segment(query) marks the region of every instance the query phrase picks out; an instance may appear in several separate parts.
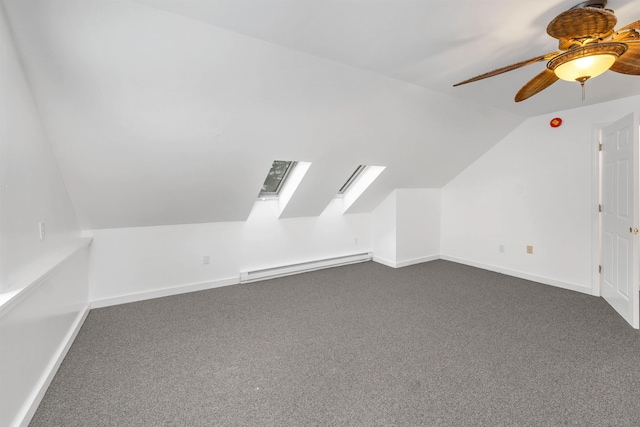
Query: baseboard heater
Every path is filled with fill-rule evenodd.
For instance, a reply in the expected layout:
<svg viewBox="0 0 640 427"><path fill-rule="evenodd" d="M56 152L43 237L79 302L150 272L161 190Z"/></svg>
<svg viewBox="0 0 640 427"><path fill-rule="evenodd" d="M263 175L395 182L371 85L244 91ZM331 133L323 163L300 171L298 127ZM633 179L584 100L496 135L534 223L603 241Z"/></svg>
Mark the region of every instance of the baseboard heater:
<svg viewBox="0 0 640 427"><path fill-rule="evenodd" d="M327 268L369 261L372 259L372 253L357 254L332 258L294 264L257 270L242 272L240 274L240 283L247 283L306 272Z"/></svg>

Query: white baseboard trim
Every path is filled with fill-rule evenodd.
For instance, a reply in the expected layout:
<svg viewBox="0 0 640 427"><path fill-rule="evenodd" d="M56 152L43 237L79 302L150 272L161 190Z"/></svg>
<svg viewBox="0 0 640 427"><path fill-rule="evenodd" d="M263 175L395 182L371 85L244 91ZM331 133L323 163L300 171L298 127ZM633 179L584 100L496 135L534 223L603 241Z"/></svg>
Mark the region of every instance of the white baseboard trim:
<svg viewBox="0 0 640 427"><path fill-rule="evenodd" d="M78 313L78 314L57 350L53 355L43 374L33 390L27 401L23 405L21 412L16 418L16 426L23 427L27 427L41 402L47 390L82 326L90 310L88 305Z"/></svg>
<svg viewBox="0 0 640 427"><path fill-rule="evenodd" d="M149 291L134 293L113 297L94 299L91 302L91 309L99 308L122 304L163 297L198 291L239 284L239 277L231 277L233 278L220 279L212 281L176 286L169 288L158 289Z"/></svg>
<svg viewBox="0 0 640 427"><path fill-rule="evenodd" d="M374 255L372 259L375 263L376 262L389 267L396 268L396 263L395 261L387 260L387 259L375 256Z"/></svg>
<svg viewBox="0 0 640 427"><path fill-rule="evenodd" d="M583 286L571 283L548 278L527 273L508 269L483 263L447 255L441 254L440 257L441 259L466 265L515 277L543 284L592 295L592 290L591 286Z"/></svg>
<svg viewBox="0 0 640 427"><path fill-rule="evenodd" d="M383 258L374 256L372 261L394 268L400 268L412 265L431 261L435 260L440 259L440 255L433 255L417 258L401 261L393 261Z"/></svg>
<svg viewBox="0 0 640 427"><path fill-rule="evenodd" d="M402 261L396 262L396 267L399 268L403 267L417 264L436 260L440 259L440 255L432 255L428 256L417 258Z"/></svg>

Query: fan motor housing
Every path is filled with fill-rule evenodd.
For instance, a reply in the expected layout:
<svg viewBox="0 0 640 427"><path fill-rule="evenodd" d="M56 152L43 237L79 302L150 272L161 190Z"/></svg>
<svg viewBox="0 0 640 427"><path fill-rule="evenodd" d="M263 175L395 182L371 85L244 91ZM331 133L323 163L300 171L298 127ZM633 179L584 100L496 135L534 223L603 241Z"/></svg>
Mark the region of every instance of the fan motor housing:
<svg viewBox="0 0 640 427"><path fill-rule="evenodd" d="M604 8L607 4L607 0L588 0L580 3L573 7L572 9L587 7Z"/></svg>

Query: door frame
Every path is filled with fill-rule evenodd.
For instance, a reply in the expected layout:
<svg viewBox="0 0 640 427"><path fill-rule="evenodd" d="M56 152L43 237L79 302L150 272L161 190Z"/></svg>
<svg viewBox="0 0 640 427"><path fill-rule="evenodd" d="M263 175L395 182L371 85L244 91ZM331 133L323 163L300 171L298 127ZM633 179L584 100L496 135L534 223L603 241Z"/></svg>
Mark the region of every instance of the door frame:
<svg viewBox="0 0 640 427"><path fill-rule="evenodd" d="M599 205L601 204L602 182L602 157L599 149L602 129L614 122L605 122L603 123L597 123L592 125L592 142L591 146L592 160L591 187L592 187L591 208L591 224L592 256L591 270L592 272L592 283L591 288L593 296L601 296L601 275L599 269L602 258L602 219L599 210Z"/></svg>

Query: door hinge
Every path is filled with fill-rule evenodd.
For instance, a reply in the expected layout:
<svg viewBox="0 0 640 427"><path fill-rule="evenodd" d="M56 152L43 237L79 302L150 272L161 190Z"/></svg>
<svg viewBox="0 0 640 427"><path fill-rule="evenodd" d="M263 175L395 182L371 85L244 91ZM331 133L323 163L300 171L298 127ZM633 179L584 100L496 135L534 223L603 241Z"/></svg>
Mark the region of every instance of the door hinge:
<svg viewBox="0 0 640 427"><path fill-rule="evenodd" d="M603 145L601 142L599 145L599 151L602 151L603 149Z"/></svg>
<svg viewBox="0 0 640 427"><path fill-rule="evenodd" d="M602 273L602 267L603 266L599 265L599 273Z"/></svg>
<svg viewBox="0 0 640 427"><path fill-rule="evenodd" d="M598 212L602 212L602 206L600 203L598 206Z"/></svg>

